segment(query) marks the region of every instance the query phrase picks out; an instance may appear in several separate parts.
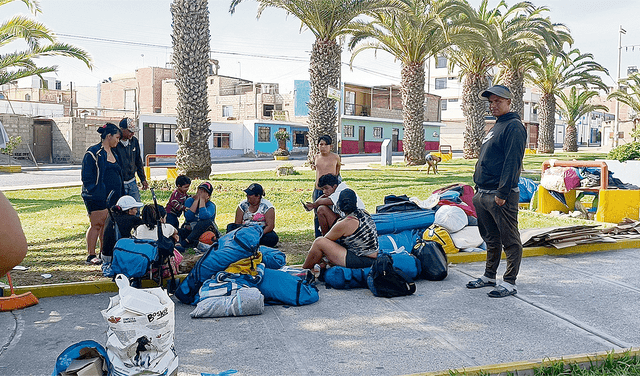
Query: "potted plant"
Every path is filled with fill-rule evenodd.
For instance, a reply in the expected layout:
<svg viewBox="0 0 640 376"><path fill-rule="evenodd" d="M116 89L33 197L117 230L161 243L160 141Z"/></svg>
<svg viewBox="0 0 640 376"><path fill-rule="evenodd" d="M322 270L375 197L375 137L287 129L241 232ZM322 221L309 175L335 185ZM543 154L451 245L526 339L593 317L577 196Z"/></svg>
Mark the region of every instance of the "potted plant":
<svg viewBox="0 0 640 376"><path fill-rule="evenodd" d="M286 143L290 138L289 134L285 129L281 129L274 133L275 138L278 142L278 149L273 153L274 159L279 160L284 160L288 159L290 154L286 147Z"/></svg>

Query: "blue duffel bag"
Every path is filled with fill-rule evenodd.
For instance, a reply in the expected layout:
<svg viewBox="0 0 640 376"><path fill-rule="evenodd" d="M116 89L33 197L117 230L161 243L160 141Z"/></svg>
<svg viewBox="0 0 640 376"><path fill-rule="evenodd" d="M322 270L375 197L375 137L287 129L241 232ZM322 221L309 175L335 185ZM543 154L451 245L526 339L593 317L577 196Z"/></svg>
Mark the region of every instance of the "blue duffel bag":
<svg viewBox="0 0 640 376"><path fill-rule="evenodd" d="M370 268L353 269L339 266L334 266L328 269L327 269L323 276L325 284L330 287L337 289L367 288L367 275L369 274Z"/></svg>
<svg viewBox="0 0 640 376"><path fill-rule="evenodd" d="M151 240L127 238L121 238L115 243L111 265L111 276L122 274L129 278L141 278L149 274L151 269L152 264L158 261L159 255L156 241Z"/></svg>
<svg viewBox="0 0 640 376"><path fill-rule="evenodd" d="M281 251L275 248L270 247L262 245L258 248L262 254L262 262L264 263L266 268L273 269L280 269L286 265L286 255Z"/></svg>
<svg viewBox="0 0 640 376"><path fill-rule="evenodd" d="M198 300L198 292L203 283L208 279L212 278L215 274L226 269L229 265L242 259L250 257L257 254L260 238L263 232L262 226L255 225L240 227L226 234L219 239L218 244L218 248L211 247L197 262L186 278L182 281L175 292L175 296L184 304L196 304Z"/></svg>
<svg viewBox="0 0 640 376"><path fill-rule="evenodd" d="M307 281L281 270L265 269L263 278L258 288L263 295L265 304L280 304L296 306L311 304L317 302L319 299L318 291L315 285L311 284Z"/></svg>

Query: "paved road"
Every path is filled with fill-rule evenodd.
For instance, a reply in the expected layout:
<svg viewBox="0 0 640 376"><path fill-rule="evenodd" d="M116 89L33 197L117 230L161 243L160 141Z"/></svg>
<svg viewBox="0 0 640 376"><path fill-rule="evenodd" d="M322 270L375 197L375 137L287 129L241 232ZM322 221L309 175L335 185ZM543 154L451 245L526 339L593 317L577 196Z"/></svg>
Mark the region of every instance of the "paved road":
<svg viewBox="0 0 640 376"><path fill-rule="evenodd" d="M81 169L79 165L43 165L38 168L33 167L23 168L23 173L0 173L0 191L34 188L55 187L81 185L81 179L80 175ZM236 158L228 161L216 160L212 162L212 174L224 173L273 170L284 162L270 159L258 159ZM358 169L367 168L370 163L380 163L380 156L372 155L354 155L342 157L344 165L343 169ZM166 168L151 168L152 179L166 179ZM300 169L305 162L304 157L297 157L288 161ZM403 162L403 157L399 155L393 157L393 163Z"/></svg>
<svg viewBox="0 0 640 376"><path fill-rule="evenodd" d="M487 289L467 290L464 283L483 272L484 262L451 266L448 278L440 282L418 281L416 295L393 299L375 298L367 289L347 290L328 289L319 284L320 301L312 305L300 307L269 306L261 316L211 319L190 319L189 314L193 307L176 302L175 346L180 359L179 376L190 376L236 369L239 375L395 375L598 352L640 346L640 249L550 257L524 258L518 285L518 296L492 300L486 296ZM42 299L39 305L12 312L0 312L0 375L49 375L57 356L66 346L89 338L105 344L107 325L99 313L107 307L110 293Z"/></svg>

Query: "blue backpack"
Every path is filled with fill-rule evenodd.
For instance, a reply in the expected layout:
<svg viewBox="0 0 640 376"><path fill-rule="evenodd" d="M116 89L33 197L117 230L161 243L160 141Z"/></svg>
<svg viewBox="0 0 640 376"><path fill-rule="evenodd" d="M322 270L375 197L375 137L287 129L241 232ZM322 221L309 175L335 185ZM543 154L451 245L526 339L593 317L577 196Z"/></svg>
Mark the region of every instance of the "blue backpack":
<svg viewBox="0 0 640 376"><path fill-rule="evenodd" d="M108 371L108 375L112 375L113 367L107 355L106 349L101 345L95 341L91 340L86 340L74 344L65 349L57 358L54 369L51 376L57 376L62 372L66 371L72 361L80 357L80 350L87 348L95 348L103 358L106 363Z"/></svg>
<svg viewBox="0 0 640 376"><path fill-rule="evenodd" d="M286 265L286 255L281 251L275 248L273 248L266 246L262 245L258 248L262 254L262 261L265 265L266 268L273 269L280 269Z"/></svg>
<svg viewBox="0 0 640 376"><path fill-rule="evenodd" d="M127 238L121 238L116 243L114 247L113 256L111 264L111 276L122 274L129 278L141 278L149 274L152 264L158 261L159 255L156 241L151 240Z"/></svg>
<svg viewBox="0 0 640 376"><path fill-rule="evenodd" d="M282 304L296 306L311 304L319 300L319 296L318 291L315 285L311 284L307 281L281 270L265 269L263 278L261 282L257 287L264 296L264 300L265 304Z"/></svg>
<svg viewBox="0 0 640 376"><path fill-rule="evenodd" d="M264 231L260 225L241 226L219 238L218 244L218 248L211 247L197 262L186 278L182 281L175 291L175 295L182 303L195 305L199 299L198 292L203 283L221 271L224 271L229 265L242 259L250 257L256 254L259 248L259 241Z"/></svg>

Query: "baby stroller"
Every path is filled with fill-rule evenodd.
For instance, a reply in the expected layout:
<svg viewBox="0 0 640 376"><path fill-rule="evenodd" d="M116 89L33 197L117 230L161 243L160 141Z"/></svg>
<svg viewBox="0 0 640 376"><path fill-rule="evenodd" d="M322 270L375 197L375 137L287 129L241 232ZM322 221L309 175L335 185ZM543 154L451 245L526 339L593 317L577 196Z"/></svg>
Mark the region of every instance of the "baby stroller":
<svg viewBox="0 0 640 376"><path fill-rule="evenodd" d="M158 241L151 240L128 238L122 238L117 241L114 247L113 256L111 263L111 275L123 274L128 277L132 286L136 287L140 287L142 278L148 276L149 278L158 282L159 286L163 287L163 266L167 265L171 278L167 285L167 290L172 293L177 286L177 282L175 278L175 272L172 267L171 258L174 257L174 243L173 239L165 237L162 230L162 223L154 189L150 187L158 220L156 225ZM116 227L116 234L118 234L117 224L110 209L109 210L110 216ZM157 270L157 276L153 275L152 270Z"/></svg>

